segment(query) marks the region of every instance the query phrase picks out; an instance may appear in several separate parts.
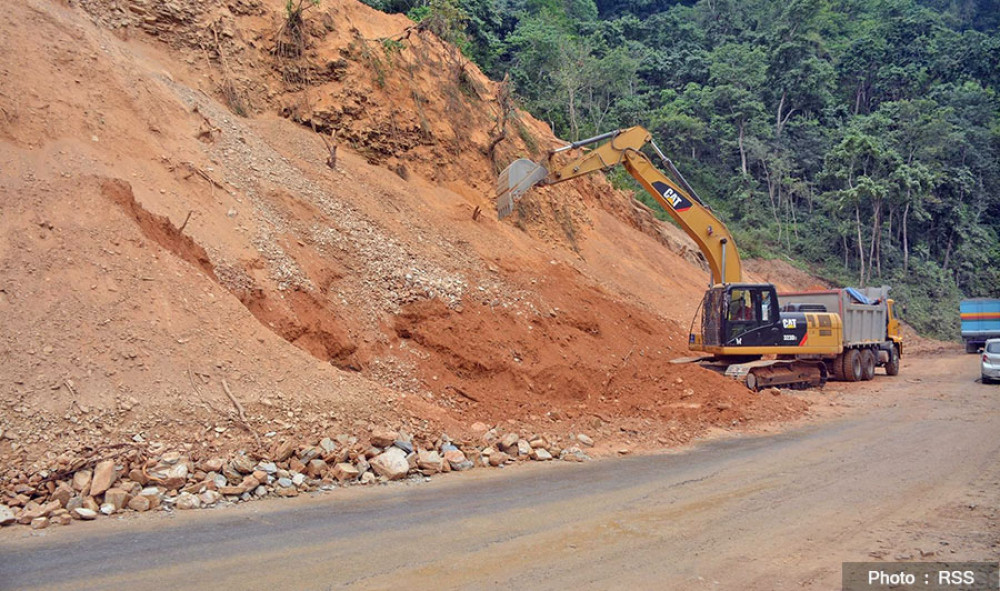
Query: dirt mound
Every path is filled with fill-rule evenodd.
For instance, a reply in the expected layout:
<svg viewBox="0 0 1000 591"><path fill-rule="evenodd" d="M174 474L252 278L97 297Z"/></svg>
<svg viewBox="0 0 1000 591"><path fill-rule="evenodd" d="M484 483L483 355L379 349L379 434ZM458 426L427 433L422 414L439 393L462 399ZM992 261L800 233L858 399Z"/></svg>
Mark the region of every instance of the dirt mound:
<svg viewBox="0 0 1000 591"><path fill-rule="evenodd" d="M473 435L473 423L507 423L506 431L569 433L586 427L607 441L649 446L687 440L711 426L729 427L799 415L805 404L785 396L756 396L711 372L667 362L685 351L688 326L708 276L686 238L597 176L537 191L525 199L514 223L499 223L491 213L496 169L516 156L535 154L557 142L545 126L511 107L502 86L488 80L451 47L399 16L386 16L352 0L324 3L307 13L298 49L282 48L284 2L236 0L221 3L84 0L74 3L27 0L0 14L0 52L20 57L0 64L0 199L0 311L2 318L0 388L0 462L17 472L38 470L63 452L132 440L184 443L220 453L254 445L251 435L306 440L388 424L414 434ZM224 379L247 412L244 425L223 389Z"/></svg>

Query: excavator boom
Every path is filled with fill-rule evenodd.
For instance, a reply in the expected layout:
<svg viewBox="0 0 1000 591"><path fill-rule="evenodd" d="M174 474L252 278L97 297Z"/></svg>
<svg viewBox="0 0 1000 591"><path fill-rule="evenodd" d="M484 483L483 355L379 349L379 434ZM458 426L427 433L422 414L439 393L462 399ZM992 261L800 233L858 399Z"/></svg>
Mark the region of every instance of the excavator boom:
<svg viewBox="0 0 1000 591"><path fill-rule="evenodd" d="M670 161L656 146L649 132L641 127L634 127L589 138L552 151L544 164L524 159L517 160L500 174L497 190L497 209L500 220L511 214L517 201L531 188L537 185L555 184L621 164L664 209L698 245L706 257L711 271L713 284L741 282L742 267L740 258L728 229L697 196ZM553 157L559 153L604 141L608 141L563 166L553 166ZM650 144L672 175L672 179L660 171L640 149Z"/></svg>

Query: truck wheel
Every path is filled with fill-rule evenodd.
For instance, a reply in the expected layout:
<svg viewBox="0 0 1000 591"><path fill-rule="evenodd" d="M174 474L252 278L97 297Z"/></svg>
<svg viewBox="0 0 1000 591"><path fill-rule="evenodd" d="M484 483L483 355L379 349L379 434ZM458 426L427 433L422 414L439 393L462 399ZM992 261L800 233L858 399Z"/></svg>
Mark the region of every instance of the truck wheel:
<svg viewBox="0 0 1000 591"><path fill-rule="evenodd" d="M885 365L885 371L888 376L894 376L898 375L900 368L900 359L897 347L894 345L889 348L889 359Z"/></svg>
<svg viewBox="0 0 1000 591"><path fill-rule="evenodd" d="M875 355L871 349L865 349L860 352L861 372L861 380L868 381L874 378L875 370Z"/></svg>
<svg viewBox="0 0 1000 591"><path fill-rule="evenodd" d="M843 353L843 371L845 381L852 382L856 382L862 380L862 365L860 351L856 349L849 349Z"/></svg>

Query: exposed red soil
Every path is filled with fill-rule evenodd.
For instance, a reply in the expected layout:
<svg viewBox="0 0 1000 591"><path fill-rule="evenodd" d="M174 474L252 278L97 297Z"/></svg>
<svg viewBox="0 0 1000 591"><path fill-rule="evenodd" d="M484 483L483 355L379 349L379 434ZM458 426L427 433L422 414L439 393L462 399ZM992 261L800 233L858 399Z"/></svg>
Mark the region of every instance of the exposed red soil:
<svg viewBox="0 0 1000 591"><path fill-rule="evenodd" d="M246 408L250 430L304 440L386 424L432 438L444 430L454 437L473 436L475 422L527 433L589 433L611 447L639 448L686 441L712 427L737 428L799 416L807 404L792 396L759 396L705 369L668 363L686 352L688 326L709 276L690 240L596 176L536 191L524 199L514 221L497 222L491 208L496 170L512 160L559 144L545 125L522 113L510 112L506 139L494 143L502 113L496 85L429 32L410 31L407 18L381 14L353 0L326 0L308 14L303 56L274 55L284 2L241 0L219 3L26 0L0 13L0 54L19 57L0 62L0 272L0 430L0 463L14 471L39 469L59 455L135 438L220 452L253 445L221 387L224 379ZM327 167L328 149L313 129L336 132L337 167Z"/></svg>

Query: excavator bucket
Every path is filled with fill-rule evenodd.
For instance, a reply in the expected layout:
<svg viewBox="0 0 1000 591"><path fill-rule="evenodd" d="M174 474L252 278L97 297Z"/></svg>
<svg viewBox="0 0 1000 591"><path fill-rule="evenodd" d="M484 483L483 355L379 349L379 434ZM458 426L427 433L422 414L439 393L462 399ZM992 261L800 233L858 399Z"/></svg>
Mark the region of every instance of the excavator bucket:
<svg viewBox="0 0 1000 591"><path fill-rule="evenodd" d="M548 175L548 171L544 166L526 159L518 159L509 165L500 175L498 179L496 206L498 214L498 219L503 219L512 213L515 202L521 198L525 192L545 179Z"/></svg>

